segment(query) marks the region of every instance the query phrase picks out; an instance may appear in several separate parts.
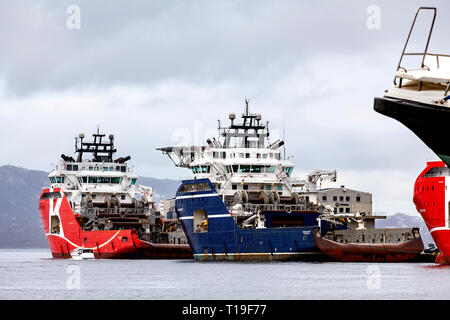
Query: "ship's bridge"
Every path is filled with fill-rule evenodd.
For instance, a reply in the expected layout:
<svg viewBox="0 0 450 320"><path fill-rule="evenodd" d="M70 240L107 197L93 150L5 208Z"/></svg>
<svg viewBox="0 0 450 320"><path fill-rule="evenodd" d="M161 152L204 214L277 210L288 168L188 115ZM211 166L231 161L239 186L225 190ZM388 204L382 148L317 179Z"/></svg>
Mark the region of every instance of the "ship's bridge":
<svg viewBox="0 0 450 320"><path fill-rule="evenodd" d="M149 187L137 185L138 176L133 171L132 166L128 166L126 162L132 158L130 156L113 159L113 155L116 151L114 144L114 136L109 134L109 141L102 141L105 136L97 131L92 142L84 142L84 134L80 134L75 140L75 144L76 160L72 157L62 154L60 162L48 176L51 183L51 188L61 187L72 205L72 202L77 208L86 197L92 198L94 202L102 203L110 200L111 196L116 197L125 205L139 199L145 198L147 202L153 202L152 197L153 189ZM86 157L87 153L93 157ZM79 209L73 209L79 212Z"/></svg>

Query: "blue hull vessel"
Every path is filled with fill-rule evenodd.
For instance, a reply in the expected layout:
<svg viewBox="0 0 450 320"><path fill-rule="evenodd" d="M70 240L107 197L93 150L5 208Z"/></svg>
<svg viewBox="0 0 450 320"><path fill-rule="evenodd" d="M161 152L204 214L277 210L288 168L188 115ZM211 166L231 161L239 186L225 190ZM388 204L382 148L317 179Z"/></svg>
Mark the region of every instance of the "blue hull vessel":
<svg viewBox="0 0 450 320"><path fill-rule="evenodd" d="M325 255L315 246L313 228L318 226L318 218L321 213L313 210L307 211L287 211L267 210L259 213L264 214L264 226L255 226L251 228L244 228L236 223L233 213L229 211L227 207L209 179L184 180L176 192L176 212L186 235L195 259L203 261L210 260L254 261L302 260L313 261L326 259Z"/></svg>

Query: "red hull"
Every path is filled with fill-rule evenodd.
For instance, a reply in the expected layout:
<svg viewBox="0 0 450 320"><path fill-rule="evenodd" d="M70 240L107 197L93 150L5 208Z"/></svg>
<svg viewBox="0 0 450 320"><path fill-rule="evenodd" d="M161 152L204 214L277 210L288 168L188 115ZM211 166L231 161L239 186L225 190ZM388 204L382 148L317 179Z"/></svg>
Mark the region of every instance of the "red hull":
<svg viewBox="0 0 450 320"><path fill-rule="evenodd" d="M51 252L54 258L71 258L70 252L79 247L94 249L95 258L106 259L136 259L140 258L149 259L188 259L192 258L192 254L189 245L185 244L157 244L144 241L137 238L136 231L132 229L126 230L83 231L80 226L63 192L58 188L54 189L44 189L42 193L49 192L55 192L60 193L63 197L52 199L40 199L39 206L40 215ZM58 228L58 232L51 232L52 227L51 222L51 216L59 220Z"/></svg>
<svg viewBox="0 0 450 320"><path fill-rule="evenodd" d="M346 262L402 262L417 261L424 248L422 240L420 237L397 244L364 244L350 243L344 244L322 238L319 231L317 229L314 234L315 243L322 252L339 261Z"/></svg>
<svg viewBox="0 0 450 320"><path fill-rule="evenodd" d="M448 177L440 171L447 170L444 162L439 161L428 162L426 167L419 176L415 183L413 200L417 210L424 220L440 252L435 262L441 264L450 264L450 241L449 216L449 195L447 189L447 182Z"/></svg>

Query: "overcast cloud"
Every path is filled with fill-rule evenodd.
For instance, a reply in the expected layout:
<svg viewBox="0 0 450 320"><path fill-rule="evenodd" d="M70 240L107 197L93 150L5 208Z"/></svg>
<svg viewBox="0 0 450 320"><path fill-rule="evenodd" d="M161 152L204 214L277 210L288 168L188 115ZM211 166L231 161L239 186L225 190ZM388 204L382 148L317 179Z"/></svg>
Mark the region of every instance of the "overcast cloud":
<svg viewBox="0 0 450 320"><path fill-rule="evenodd" d="M131 1L19 1L3 1L0 5L0 149L0 164L12 164L34 169L50 170L61 154L73 153L73 137L80 132L91 134L99 124L101 131L115 134L120 155L131 155L137 174L162 178L189 178L187 170L174 168L169 159L155 151L156 147L172 145L195 136L195 128L202 128L201 142L216 133L217 119L225 123L230 112L241 113L245 97L249 98L251 111L261 113L276 137L286 131L287 154L292 155L299 177L317 168L338 170L337 184L374 193L374 210L388 213L401 212L416 214L412 200L413 183L427 161L437 158L424 144L402 125L373 111L373 98L392 85L393 75L412 19L421 1L329 1ZM426 5L439 7L430 51L449 54L446 32L450 25L447 15L450 5L445 1L430 1ZM81 10L81 30L69 30L66 25L68 5L77 4ZM367 7L377 5L381 11L380 30L367 29Z"/></svg>

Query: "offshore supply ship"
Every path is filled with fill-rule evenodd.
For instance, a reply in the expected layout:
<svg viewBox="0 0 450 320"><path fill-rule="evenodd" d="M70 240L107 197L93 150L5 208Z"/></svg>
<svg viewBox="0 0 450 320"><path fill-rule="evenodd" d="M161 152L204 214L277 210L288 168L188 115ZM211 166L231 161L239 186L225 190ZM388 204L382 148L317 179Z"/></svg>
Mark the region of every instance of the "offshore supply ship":
<svg viewBox="0 0 450 320"><path fill-rule="evenodd" d="M325 180L336 181L336 171L326 170L315 170L303 180L292 176L294 164L283 156L280 149L285 143L279 139L270 144L268 122L263 124L261 115L250 112L247 99L241 123L237 123L235 113L229 114L230 126L217 128L222 138L207 139L207 146L176 146L157 149L169 156L176 166L191 169L195 179L182 181L175 198L175 211L187 237L195 259L200 260L327 260L334 259L348 261L348 243L355 241L368 241L379 244L384 235L385 243L388 236L382 231L377 233L364 225L375 218L360 210L351 213L350 207L341 206L339 212L332 206L324 202L326 195L318 191L318 183ZM415 258L424 248L417 230L405 228L390 230L389 239L396 244L413 242L409 251L403 248L391 251L398 261ZM362 254L359 245L350 248L352 261L365 261L366 253ZM372 259L383 261L387 251L368 249ZM321 248L316 244L322 239L321 245L327 241ZM335 249L334 244L340 245L341 251Z"/></svg>
<svg viewBox="0 0 450 320"><path fill-rule="evenodd" d="M115 151L114 136L109 134L109 141L97 130L92 142L84 142L84 134L80 134L75 140L76 159L62 154L60 164L49 174L50 188L44 188L39 200L39 211L51 252L54 258L125 258L129 259L140 258L154 259L183 258L192 258L191 251L181 227L177 228L171 223L170 229L155 207L152 197L153 188L136 184L138 177L126 163L130 156L113 159ZM91 159L84 159L89 154L93 155Z"/></svg>
<svg viewBox="0 0 450 320"><path fill-rule="evenodd" d="M450 264L450 230L449 226L450 204L450 192L448 188L450 173L450 145L447 140L450 117L449 96L450 80L450 55L429 53L428 49L437 13L436 8L428 7L421 7L417 11L411 27L398 64L394 80L394 87L386 91L384 98L375 98L374 108L377 112L397 120L403 124L417 135L442 161L436 161L428 162L425 169L421 172L415 183L413 200L418 211L424 220L440 252L436 259L436 263ZM408 44L419 14L419 13L432 12L432 18L424 52L407 52ZM406 68L403 64L404 56L415 56L421 59L416 68Z"/></svg>

